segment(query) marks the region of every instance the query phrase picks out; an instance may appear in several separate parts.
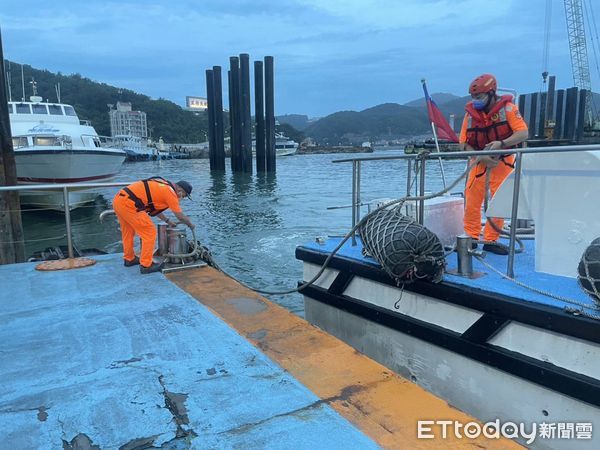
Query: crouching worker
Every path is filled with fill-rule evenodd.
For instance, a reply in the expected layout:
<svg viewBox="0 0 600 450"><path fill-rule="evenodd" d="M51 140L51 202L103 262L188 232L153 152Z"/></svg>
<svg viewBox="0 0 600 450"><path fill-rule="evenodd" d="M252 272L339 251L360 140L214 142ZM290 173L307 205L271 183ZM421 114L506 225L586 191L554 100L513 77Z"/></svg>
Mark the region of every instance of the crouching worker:
<svg viewBox="0 0 600 450"><path fill-rule="evenodd" d="M157 233L150 216L157 216L171 226L176 225L164 215L163 211L170 209L179 221L194 229L194 225L187 216L183 213L179 204L179 199L186 197L190 198L192 187L186 180L173 183L160 177L151 177L151 178L135 182L119 191L113 199L113 208L118 218L121 229L124 254L124 265L128 267L140 264L140 273L145 274L160 271L163 267L163 263L153 263L153 255ZM141 240L141 251L139 259L134 252L134 237L137 233Z"/></svg>

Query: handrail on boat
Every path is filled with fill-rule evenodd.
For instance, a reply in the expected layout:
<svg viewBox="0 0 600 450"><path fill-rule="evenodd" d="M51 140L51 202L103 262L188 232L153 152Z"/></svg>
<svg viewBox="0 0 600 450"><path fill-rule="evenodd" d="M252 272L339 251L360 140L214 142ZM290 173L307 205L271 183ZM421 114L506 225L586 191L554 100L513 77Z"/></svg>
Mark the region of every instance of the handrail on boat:
<svg viewBox="0 0 600 450"><path fill-rule="evenodd" d="M123 182L82 183L64 183L46 184L22 185L0 186L0 191L20 191L43 190L62 190L63 194L65 214L65 221L67 242L68 254L69 258L73 258L74 254L72 238L71 215L69 201L69 190L74 189L84 189L102 187L119 187L126 186L134 182L133 181Z"/></svg>
<svg viewBox="0 0 600 450"><path fill-rule="evenodd" d="M361 204L360 193L360 183L361 163L371 161L394 160L407 160L407 196L410 196L412 161L420 165L419 169L415 165L415 172L419 171L419 196L420 196L417 221L422 225L424 220L425 170L427 160L432 159L466 158L478 156L494 156L512 154L516 155L514 172L513 197L511 207L511 224L516 224L517 220L522 159L523 155L530 154L571 152L594 151L600 151L600 144L589 144L585 145L574 145L504 149L493 150L447 152L425 152L413 154L407 154L388 156L380 156L358 157L331 161L335 163L344 163L351 162L353 167L352 176L352 230L360 220L360 208ZM514 261L516 237L516 226L511 226L509 241L509 251L506 275L514 279ZM352 246L356 245L355 233L352 235Z"/></svg>

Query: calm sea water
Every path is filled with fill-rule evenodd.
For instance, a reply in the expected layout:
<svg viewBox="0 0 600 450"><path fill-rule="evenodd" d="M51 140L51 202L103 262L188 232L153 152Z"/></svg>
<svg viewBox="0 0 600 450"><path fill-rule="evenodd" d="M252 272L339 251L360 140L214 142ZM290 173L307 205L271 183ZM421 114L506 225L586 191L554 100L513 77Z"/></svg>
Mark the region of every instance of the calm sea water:
<svg viewBox="0 0 600 450"><path fill-rule="evenodd" d="M182 200L183 211L190 216L196 225L197 238L210 248L217 262L227 271L251 286L272 290L292 289L302 277L302 263L293 257L296 246L329 235L344 235L351 227L351 208L328 210L332 206L350 205L351 199L351 183L352 165L348 163L332 163L332 161L360 155L325 154L282 157L277 160L277 173L273 175L258 175L232 174L228 169L225 174L210 173L208 160L178 160L125 163L116 181L131 181L158 175L174 181L184 179L194 184L193 201ZM73 241L80 248L98 248L108 252L121 252L120 234L115 216L111 215L101 224L98 219L99 212L111 208L111 201L118 188L102 189L95 204L72 211ZM398 198L406 194L406 162L397 160L362 163L361 190L363 202L383 198ZM23 216L25 237L27 241L27 254L67 242L62 236L65 232L64 215L56 212L40 211L26 211ZM270 297L297 314L303 315L303 303L301 294ZM437 162L430 162L427 171L427 191L434 191L442 188L441 172ZM446 180L459 176L464 168L464 161L445 162ZM377 155L401 154L400 150L387 150L373 153Z"/></svg>

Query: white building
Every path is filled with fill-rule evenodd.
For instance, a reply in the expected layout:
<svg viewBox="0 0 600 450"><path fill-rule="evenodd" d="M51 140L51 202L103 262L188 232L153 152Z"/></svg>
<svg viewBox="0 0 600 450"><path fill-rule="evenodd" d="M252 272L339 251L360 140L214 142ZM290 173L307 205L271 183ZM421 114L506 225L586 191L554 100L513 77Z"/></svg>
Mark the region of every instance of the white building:
<svg viewBox="0 0 600 450"><path fill-rule="evenodd" d="M112 109L112 105L109 105L110 109L109 113L111 129L111 134L113 137L119 135L128 135L146 139L148 135L146 113L141 111L132 111L132 105L128 102L117 102L116 109Z"/></svg>

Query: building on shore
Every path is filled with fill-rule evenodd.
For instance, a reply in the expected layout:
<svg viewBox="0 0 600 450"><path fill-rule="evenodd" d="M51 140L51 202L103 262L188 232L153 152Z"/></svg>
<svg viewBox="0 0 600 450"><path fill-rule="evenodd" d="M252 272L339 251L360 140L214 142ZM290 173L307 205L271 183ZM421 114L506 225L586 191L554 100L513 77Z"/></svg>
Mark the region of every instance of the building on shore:
<svg viewBox="0 0 600 450"><path fill-rule="evenodd" d="M131 103L127 102L117 102L115 109L113 105L109 105L110 110L109 111L111 131L111 135L114 137L120 135L134 136L145 140L148 136L146 113L142 111L133 111Z"/></svg>

